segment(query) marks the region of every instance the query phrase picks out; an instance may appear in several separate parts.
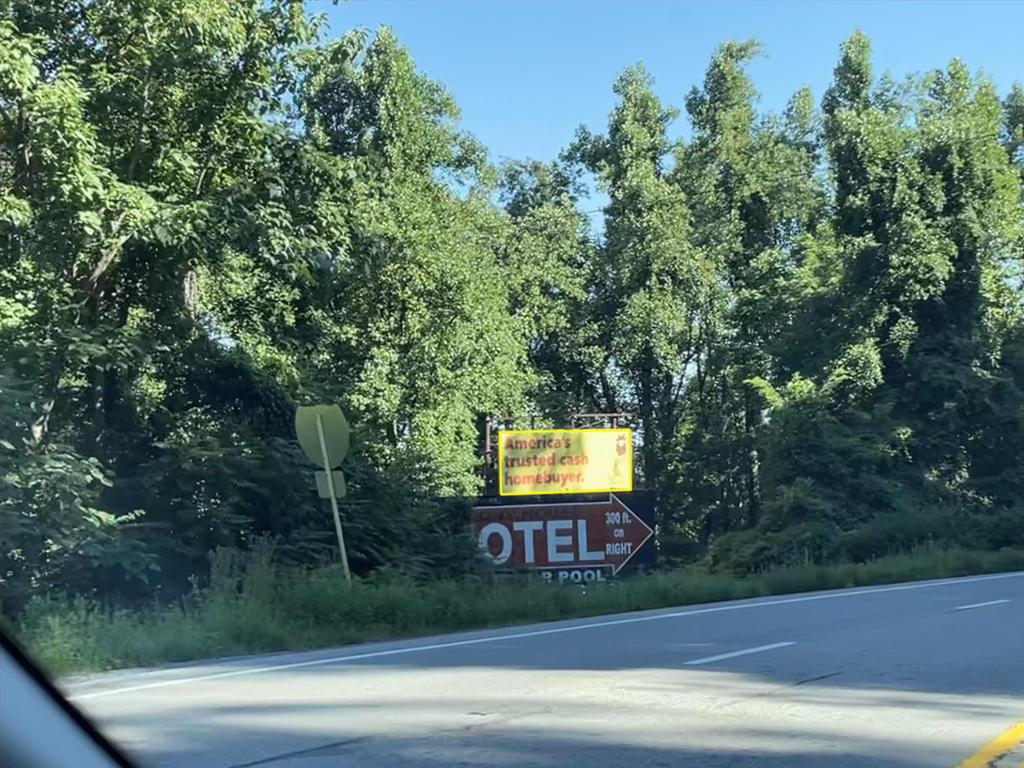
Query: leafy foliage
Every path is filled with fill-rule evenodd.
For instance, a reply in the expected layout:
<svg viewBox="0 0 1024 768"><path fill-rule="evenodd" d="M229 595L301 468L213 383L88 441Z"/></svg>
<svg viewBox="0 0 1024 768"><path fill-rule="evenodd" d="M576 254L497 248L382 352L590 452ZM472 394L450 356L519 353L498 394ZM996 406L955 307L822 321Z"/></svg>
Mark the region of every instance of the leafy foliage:
<svg viewBox="0 0 1024 768"><path fill-rule="evenodd" d="M291 0L6 1L0 7L0 600L13 609L51 587L127 600L184 594L208 575L211 549L251 549L269 536L287 563L313 565L333 558L333 531L290 430L296 403L338 401L356 425L344 517L356 572L455 577L477 568L462 505L436 501L480 492L483 426L492 417L562 425L576 412L625 411L633 415L640 448L639 482L656 491L662 553L668 562L709 555L714 566L745 572L795 562L869 558L935 540L987 549L1020 544L1024 506L1024 156L1024 97L1018 84L1004 96L961 63L899 83L872 72L869 40L857 33L846 42L819 110L809 90L797 92L782 115L761 114L748 68L756 42L724 43L683 105L693 133L687 141L669 140L679 110L660 102L643 67L629 67L613 85L617 101L603 134L581 130L558 161L515 160L494 168L484 148L460 128L455 98L423 73L389 30L323 39L319 20ZM608 196L600 235L582 209L591 177Z"/></svg>

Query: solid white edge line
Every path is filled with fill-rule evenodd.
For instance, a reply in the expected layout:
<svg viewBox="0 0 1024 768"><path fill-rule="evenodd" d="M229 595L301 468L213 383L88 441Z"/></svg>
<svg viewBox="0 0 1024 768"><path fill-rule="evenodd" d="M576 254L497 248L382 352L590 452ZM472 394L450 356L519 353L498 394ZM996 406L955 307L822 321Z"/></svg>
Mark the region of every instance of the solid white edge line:
<svg viewBox="0 0 1024 768"><path fill-rule="evenodd" d="M797 642L787 641L744 649L732 652L697 659L684 662L685 665L692 666L708 664L737 657L749 655L777 649L792 646Z"/></svg>
<svg viewBox="0 0 1024 768"><path fill-rule="evenodd" d="M236 670L146 683L118 688L68 695L68 700L85 700L138 691L255 674L392 656L517 639L551 635L614 626L763 607L769 607L892 592L941 587L974 582L1024 577L1024 571L937 581L923 582L802 596L756 602L742 602L700 609L686 610L560 627L511 633L492 636L378 651Z"/></svg>
<svg viewBox="0 0 1024 768"><path fill-rule="evenodd" d="M951 609L954 611L960 611L991 606L1001 604L1009 603L1010 599L999 599L990 601L960 606Z"/></svg>

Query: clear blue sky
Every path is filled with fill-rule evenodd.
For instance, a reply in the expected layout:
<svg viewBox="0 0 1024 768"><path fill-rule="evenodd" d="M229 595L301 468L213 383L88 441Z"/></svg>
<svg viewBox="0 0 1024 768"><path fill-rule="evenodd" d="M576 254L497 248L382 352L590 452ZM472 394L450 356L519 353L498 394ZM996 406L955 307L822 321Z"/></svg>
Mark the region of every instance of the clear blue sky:
<svg viewBox="0 0 1024 768"><path fill-rule="evenodd" d="M312 10L326 12L332 37L354 27L391 26L423 72L446 85L462 108L463 126L490 148L492 161L507 157L552 160L572 137L579 123L602 133L615 99L610 87L617 74L631 63L642 62L656 79L656 90L664 101L682 108L684 95L700 80L714 50L723 40L757 38L766 52L749 69L762 95L761 108L778 112L798 86L810 85L818 101L829 81L841 41L858 27L872 39L876 72L889 71L897 77L944 66L952 56L964 59L972 70L983 69L1004 94L1014 80L1024 80L1024 2L688 2L510 2L350 0L338 4L311 2ZM687 135L684 116L674 130L677 135Z"/></svg>

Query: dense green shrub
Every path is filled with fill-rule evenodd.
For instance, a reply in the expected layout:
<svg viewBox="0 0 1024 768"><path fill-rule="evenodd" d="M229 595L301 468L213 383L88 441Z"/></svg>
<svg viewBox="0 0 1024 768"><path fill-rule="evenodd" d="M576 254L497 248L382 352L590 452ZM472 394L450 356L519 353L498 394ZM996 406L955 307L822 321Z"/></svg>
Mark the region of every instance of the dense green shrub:
<svg viewBox="0 0 1024 768"><path fill-rule="evenodd" d="M337 566L309 569L277 564L271 548L263 544L250 553L222 550L213 557L210 585L198 588L176 606L156 606L129 611L82 597L39 597L16 618L4 622L48 670L57 675L237 654L302 649L369 641L804 591L1020 569L1024 568L1024 549L1007 549L995 552L923 547L909 554L878 558L862 564L808 564L775 568L743 577L708 572L696 567L623 579L596 585L552 585L524 576L417 581L405 576L378 576L357 580L349 590Z"/></svg>

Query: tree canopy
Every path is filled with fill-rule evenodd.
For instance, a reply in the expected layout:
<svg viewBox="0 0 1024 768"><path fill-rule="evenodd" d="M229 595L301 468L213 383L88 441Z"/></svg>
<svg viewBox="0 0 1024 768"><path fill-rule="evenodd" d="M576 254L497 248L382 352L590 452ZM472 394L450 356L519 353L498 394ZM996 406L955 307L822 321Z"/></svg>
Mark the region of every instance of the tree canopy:
<svg viewBox="0 0 1024 768"><path fill-rule="evenodd" d="M725 42L679 108L660 102L642 65L627 68L612 86L617 101L603 134L581 129L550 164L526 157L495 166L483 146L461 128L455 97L422 71L388 28L327 39L320 20L292 0L4 0L0 12L0 597L13 607L48 587L134 596L183 590L216 546L246 547L267 536L295 563L331 558L333 535L290 427L295 404L337 401L355 426L345 513L357 573L398 566L423 573L471 568L473 546L458 535L462 513L431 501L481 492L483 433L490 418L565 426L575 412L628 412L640 446L637 485L655 491L663 562L707 557L711 566L746 571L792 562L864 559L932 540L995 547L1024 543L1024 91L1018 82L1004 94L962 62L899 81L872 71L870 41L857 31L842 45L831 84L820 100L800 89L782 114L763 113L746 66L760 51L755 41ZM600 228L585 213L588 178L608 195ZM682 114L693 129L686 142L670 138Z"/></svg>

